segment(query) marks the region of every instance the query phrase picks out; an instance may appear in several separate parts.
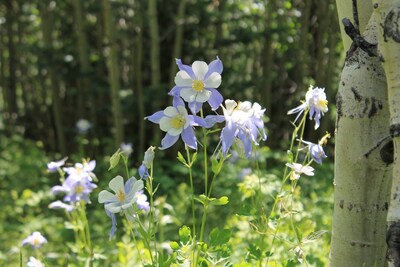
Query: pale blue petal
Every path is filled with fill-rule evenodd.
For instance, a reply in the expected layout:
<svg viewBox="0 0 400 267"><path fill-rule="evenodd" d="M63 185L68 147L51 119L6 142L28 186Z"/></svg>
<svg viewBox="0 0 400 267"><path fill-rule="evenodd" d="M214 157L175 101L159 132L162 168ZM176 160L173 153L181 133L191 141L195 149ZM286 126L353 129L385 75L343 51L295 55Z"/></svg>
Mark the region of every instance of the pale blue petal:
<svg viewBox="0 0 400 267"><path fill-rule="evenodd" d="M217 59L211 62L208 67L210 67L205 75L204 81L205 80L214 72L218 72L217 73L221 74L223 70L223 65L221 60L217 57Z"/></svg>
<svg viewBox="0 0 400 267"><path fill-rule="evenodd" d="M189 102L189 107L192 113L192 114L196 114L201 110L202 106L203 103L199 102L192 101L194 102Z"/></svg>
<svg viewBox="0 0 400 267"><path fill-rule="evenodd" d="M137 180L133 177L129 179L128 180L125 184L125 188L124 186L125 193L128 193L132 187L133 183Z"/></svg>
<svg viewBox="0 0 400 267"><path fill-rule="evenodd" d="M176 59L176 63L180 71L181 70L187 72L189 76L193 79L197 79L196 78L192 69L192 67L184 64L183 65L181 59Z"/></svg>
<svg viewBox="0 0 400 267"><path fill-rule="evenodd" d="M247 158L251 155L252 147L252 143L249 137L243 132L242 132L238 134L238 138L243 142L245 152L244 150L245 155Z"/></svg>
<svg viewBox="0 0 400 267"><path fill-rule="evenodd" d="M221 136L222 147L222 151L225 156L232 145L235 138L237 128L233 127L232 123L227 123L227 125L222 129Z"/></svg>
<svg viewBox="0 0 400 267"><path fill-rule="evenodd" d="M183 99L178 95L179 96L174 96L173 99L173 106L176 107L181 106L185 106Z"/></svg>
<svg viewBox="0 0 400 267"><path fill-rule="evenodd" d="M206 123L204 119L198 116L194 115L190 115L188 116L189 118L190 124L188 125L193 126L197 126L206 127Z"/></svg>
<svg viewBox="0 0 400 267"><path fill-rule="evenodd" d="M163 111L159 111L150 116L144 118L154 123L159 123L160 119L164 116L164 112Z"/></svg>
<svg viewBox="0 0 400 267"><path fill-rule="evenodd" d="M161 145L163 146L159 148L162 150L166 149L170 147L174 144L176 143L179 138L179 135L175 136L172 136L168 134L167 133L163 139L162 138Z"/></svg>
<svg viewBox="0 0 400 267"><path fill-rule="evenodd" d="M221 115L209 115L204 119L206 124L205 128L210 128L216 124L216 123L220 123L225 121L225 117Z"/></svg>
<svg viewBox="0 0 400 267"><path fill-rule="evenodd" d="M216 110L220 106L223 101L223 97L216 89L212 88L207 88L207 90L211 91L211 95L209 99L208 98L208 103L209 103L212 109L212 110Z"/></svg>
<svg viewBox="0 0 400 267"><path fill-rule="evenodd" d="M168 95L173 96L180 96L180 92L182 88L177 86L174 86L170 91L168 94Z"/></svg>
<svg viewBox="0 0 400 267"><path fill-rule="evenodd" d="M107 216L111 218L112 220L112 226L110 232L109 239L111 240L115 233L117 229L117 223L115 214L110 212L106 209L105 209Z"/></svg>
<svg viewBox="0 0 400 267"><path fill-rule="evenodd" d="M182 138L186 145L191 148L193 149L197 149L197 144L196 139L193 128L191 127L187 127L187 128L183 130L182 134Z"/></svg>
<svg viewBox="0 0 400 267"><path fill-rule="evenodd" d="M141 179L145 179L149 177L149 173L147 168L143 163L138 169L139 177L140 175Z"/></svg>

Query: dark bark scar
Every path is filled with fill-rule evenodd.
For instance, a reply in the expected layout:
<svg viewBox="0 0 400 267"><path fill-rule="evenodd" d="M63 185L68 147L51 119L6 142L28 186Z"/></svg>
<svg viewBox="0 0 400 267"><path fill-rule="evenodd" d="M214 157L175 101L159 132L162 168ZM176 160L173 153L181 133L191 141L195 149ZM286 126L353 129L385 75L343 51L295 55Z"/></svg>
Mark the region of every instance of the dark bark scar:
<svg viewBox="0 0 400 267"><path fill-rule="evenodd" d="M386 16L383 26L383 34L385 42L387 42L388 38L392 38L396 42L400 43L400 7L395 7L397 8L392 9Z"/></svg>

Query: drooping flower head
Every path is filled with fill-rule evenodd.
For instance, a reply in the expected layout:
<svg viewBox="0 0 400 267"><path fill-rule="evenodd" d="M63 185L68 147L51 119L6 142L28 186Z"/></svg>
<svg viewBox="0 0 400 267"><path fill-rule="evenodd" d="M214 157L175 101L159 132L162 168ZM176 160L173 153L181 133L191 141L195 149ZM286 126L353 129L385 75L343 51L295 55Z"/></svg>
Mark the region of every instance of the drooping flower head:
<svg viewBox="0 0 400 267"><path fill-rule="evenodd" d="M36 232L34 232L23 240L22 243L23 246L27 245L31 245L32 247L36 249L40 248L43 244L47 243L47 239L45 237L44 238L40 232L34 231Z"/></svg>
<svg viewBox="0 0 400 267"><path fill-rule="evenodd" d="M61 167L65 164L65 162L67 159L67 157L64 158L59 161L53 162L53 161L47 164L47 168L49 172L55 172Z"/></svg>
<svg viewBox="0 0 400 267"><path fill-rule="evenodd" d="M264 123L262 117L265 111L257 102L253 104L248 101L236 103L234 100L225 100L225 107L222 106L226 124L221 133L222 152L226 155L235 140L236 139L240 140L244 147L245 156L249 157L252 150L252 143L258 145L259 139L265 141L267 138L264 127Z"/></svg>
<svg viewBox="0 0 400 267"><path fill-rule="evenodd" d="M154 151L156 147L152 146L150 146L146 151L144 157L144 159L141 165L138 170L139 176L142 178L140 179L145 179L149 177L149 169L150 169L154 159L155 155Z"/></svg>
<svg viewBox="0 0 400 267"><path fill-rule="evenodd" d="M298 163L294 163L290 164L291 163L286 163L286 167L287 166L292 169L292 171L290 175L290 179L293 180L297 180L299 179L301 174L304 174L308 176L314 176L314 168L310 166L303 166L303 165Z"/></svg>
<svg viewBox="0 0 400 267"><path fill-rule="evenodd" d="M204 120L197 116L193 115L188 115L187 111L183 105L178 105L176 106L169 106L162 111L159 111L150 116L145 118L152 122L160 125L160 129L166 133L165 137L162 140L160 149L166 149L172 146L179 138L180 135L185 144L189 147L193 149L197 149L197 141L194 133L193 126L205 126Z"/></svg>
<svg viewBox="0 0 400 267"><path fill-rule="evenodd" d="M315 130L320 126L320 120L324 113L328 111L328 100L326 99L326 95L323 88L313 87L311 84L306 94L305 101L303 104L287 112L289 114L299 113L298 114L294 122L296 122L305 109L310 108L310 119L314 118L315 122Z"/></svg>
<svg viewBox="0 0 400 267"><path fill-rule="evenodd" d="M322 159L327 157L322 146L320 144L316 144L311 142L304 141L302 141L308 145L308 149L312 159L317 163L320 164L322 164Z"/></svg>
<svg viewBox="0 0 400 267"><path fill-rule="evenodd" d="M137 203L138 208L142 210L148 211L150 209L150 205L148 201L147 202L147 198L146 194L144 194L143 190L141 190L136 193Z"/></svg>
<svg viewBox="0 0 400 267"><path fill-rule="evenodd" d="M124 180L122 176L117 176L108 183L110 188L115 194L111 193L108 191L104 190L99 193L98 199L99 203L104 203L104 207L107 215L112 219L112 227L110 233L110 240L114 234L116 230L116 220L115 213L123 212L128 218L133 220L135 216L133 206L133 204L137 202L137 192L143 189L144 185L142 180L136 180L134 177L130 178L124 185Z"/></svg>
<svg viewBox="0 0 400 267"><path fill-rule="evenodd" d="M179 70L175 77L175 82L176 86L168 93L175 97L182 97L185 101L189 103L189 107L193 114L197 114L201 108L203 103L208 102L213 110L216 110L223 101L222 95L215 89L221 85L221 74L223 70L222 62L217 58L208 65L203 61L196 61L190 66L182 64L180 59L176 60Z"/></svg>

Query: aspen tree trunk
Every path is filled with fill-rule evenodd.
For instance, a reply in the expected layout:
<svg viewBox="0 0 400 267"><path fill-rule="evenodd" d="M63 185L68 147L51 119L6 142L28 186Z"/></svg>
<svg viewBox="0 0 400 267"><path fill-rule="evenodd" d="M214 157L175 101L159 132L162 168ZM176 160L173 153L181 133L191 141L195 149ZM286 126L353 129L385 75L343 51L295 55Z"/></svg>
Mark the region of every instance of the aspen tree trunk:
<svg viewBox="0 0 400 267"><path fill-rule="evenodd" d="M85 118L84 105L85 107L84 100L88 101L90 98L85 97L85 92L87 92L89 85L89 81L87 76L89 71L89 62L88 45L85 30L85 25L86 25L84 17L83 5L82 0L74 0L73 3L74 7L75 23L74 22L76 36L77 40L76 45L76 49L78 54L79 66L78 92L78 118ZM91 122L95 125L94 121Z"/></svg>
<svg viewBox="0 0 400 267"><path fill-rule="evenodd" d="M143 51L143 10L143 3L136 1L135 9L137 13L135 17L136 25L136 34L134 56L134 77L136 93L137 93L138 107L139 139L138 154L137 154L139 158L143 156L144 152L144 148L146 140L145 129L145 122L144 117L146 116L145 111L145 101L143 91L143 75L142 71Z"/></svg>
<svg viewBox="0 0 400 267"><path fill-rule="evenodd" d="M375 13L379 20L379 31L378 48L384 59L383 65L385 72L387 83L389 109L390 111L390 134L393 139L394 148L393 161L393 173L389 209L387 219L388 262L390 267L400 266L400 0L373 0Z"/></svg>
<svg viewBox="0 0 400 267"><path fill-rule="evenodd" d="M330 258L330 266L335 267L359 267L385 266L386 248L386 220L389 198L392 168L386 152L390 149L390 141L381 141L388 137L389 119L389 110L386 92L386 81L380 61L377 57L369 57L367 53L358 48L346 61L342 73L337 96L337 110L335 158L334 199L333 223ZM360 26L362 35L371 43L377 43L377 36L378 26L375 16L371 17L372 3L363 1L359 1ZM345 17L353 20L351 1L343 0L337 0L338 12L340 21ZM342 30L345 51L349 48L351 42Z"/></svg>
<svg viewBox="0 0 400 267"><path fill-rule="evenodd" d="M177 66L175 60L175 59L180 58L181 58L181 53L183 41L184 19L186 3L186 0L182 0L179 2L175 26L175 36L173 54L171 62L169 84L169 88L172 88L174 85L174 81L175 75L177 71Z"/></svg>
<svg viewBox="0 0 400 267"><path fill-rule="evenodd" d="M150 53L151 75L151 86L153 91L155 91L155 95L159 95L160 85L161 80L160 63L160 50L159 46L160 44L159 35L159 31L157 13L157 0L148 0L148 8L147 13L148 17L150 40ZM153 110L157 110L161 109L164 104L163 101L164 97L153 101ZM159 143L161 139L161 131L155 130L154 133L154 143ZM156 129L156 124L152 128Z"/></svg>
<svg viewBox="0 0 400 267"><path fill-rule="evenodd" d="M43 41L45 50L45 54L47 58L48 64L47 68L48 70L48 86L51 92L52 98L52 109L54 118L54 122L56 130L58 148L63 155L67 154L62 114L62 110L61 101L59 93L59 85L56 73L53 62L53 29L54 23L53 18L53 14L48 2L44 1L41 5L41 12Z"/></svg>
<svg viewBox="0 0 400 267"><path fill-rule="evenodd" d="M115 27L112 16L111 12L112 12L111 6L109 0L103 0L103 9L105 29L105 34L108 41L108 48L109 48L107 60L108 62L108 69L109 81L111 89L111 95L112 109L115 131L115 144L118 148L123 141L123 128L121 107L119 91L120 91L119 69L118 60L118 54L115 33Z"/></svg>

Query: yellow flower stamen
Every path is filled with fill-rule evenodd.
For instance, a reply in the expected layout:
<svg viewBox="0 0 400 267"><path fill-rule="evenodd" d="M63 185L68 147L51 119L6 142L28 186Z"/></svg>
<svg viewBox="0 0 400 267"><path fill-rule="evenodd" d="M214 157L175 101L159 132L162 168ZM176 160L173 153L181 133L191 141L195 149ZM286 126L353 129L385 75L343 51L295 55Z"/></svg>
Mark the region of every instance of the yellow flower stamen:
<svg viewBox="0 0 400 267"><path fill-rule="evenodd" d="M185 118L181 115L178 115L174 117L171 120L171 124L173 128L178 129L182 128L184 126L185 122Z"/></svg>
<svg viewBox="0 0 400 267"><path fill-rule="evenodd" d="M326 100L321 99L318 101L318 105L323 107L324 109L327 108L328 102L328 100L324 99Z"/></svg>
<svg viewBox="0 0 400 267"><path fill-rule="evenodd" d="M125 192L121 191L123 190L118 190L120 191L117 193L117 200L118 198L119 202L123 202L124 201L126 197Z"/></svg>
<svg viewBox="0 0 400 267"><path fill-rule="evenodd" d="M192 85L192 89L196 92L200 92L204 89L204 85L203 81L199 80L193 80Z"/></svg>
<svg viewBox="0 0 400 267"><path fill-rule="evenodd" d="M83 186L79 185L78 184L75 188L75 193L79 195L83 192L84 189Z"/></svg>

